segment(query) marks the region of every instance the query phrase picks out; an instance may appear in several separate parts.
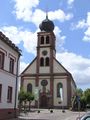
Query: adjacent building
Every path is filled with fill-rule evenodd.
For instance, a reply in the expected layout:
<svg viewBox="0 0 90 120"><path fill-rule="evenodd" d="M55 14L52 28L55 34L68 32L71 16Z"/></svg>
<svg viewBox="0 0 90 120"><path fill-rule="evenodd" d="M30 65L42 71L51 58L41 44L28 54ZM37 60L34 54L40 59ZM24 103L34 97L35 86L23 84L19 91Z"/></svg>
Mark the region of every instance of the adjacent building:
<svg viewBox="0 0 90 120"><path fill-rule="evenodd" d="M71 99L74 94L75 94L76 86L75 82L71 74L56 58L56 50L55 46L56 42L56 37L53 31L54 29L54 23L50 20L49 20L47 15L46 14L46 19L42 21L42 22L39 27L40 28L40 32L37 33L37 55L35 58L21 74L21 85L24 89L25 91L29 92L34 93L38 91L39 93L39 99L38 106L41 108L52 108L50 107L56 108L60 108L63 106L67 108L71 105ZM37 107L37 101L32 102L32 106Z"/></svg>
<svg viewBox="0 0 90 120"><path fill-rule="evenodd" d="M19 48L8 39L10 38L7 38L1 31L0 33L0 120L1 120L9 118L16 117L17 115L18 107L17 109L17 105L18 97L17 99L18 87L18 78L19 62L21 61L19 61L21 53Z"/></svg>

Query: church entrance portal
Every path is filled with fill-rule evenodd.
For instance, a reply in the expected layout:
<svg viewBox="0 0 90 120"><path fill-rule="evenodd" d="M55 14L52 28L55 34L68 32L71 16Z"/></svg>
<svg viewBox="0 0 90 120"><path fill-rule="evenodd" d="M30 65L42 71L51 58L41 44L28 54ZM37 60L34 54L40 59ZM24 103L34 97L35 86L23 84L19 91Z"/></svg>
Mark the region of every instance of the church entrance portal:
<svg viewBox="0 0 90 120"><path fill-rule="evenodd" d="M48 106L47 102L49 102L47 100L47 96L46 95L42 95L40 98L40 108L47 108Z"/></svg>

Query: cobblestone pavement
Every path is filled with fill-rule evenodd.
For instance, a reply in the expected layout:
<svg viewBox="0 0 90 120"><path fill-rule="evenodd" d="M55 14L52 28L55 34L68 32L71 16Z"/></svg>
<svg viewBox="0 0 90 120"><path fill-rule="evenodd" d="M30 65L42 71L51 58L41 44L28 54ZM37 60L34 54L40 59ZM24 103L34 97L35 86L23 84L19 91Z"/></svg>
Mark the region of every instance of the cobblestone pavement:
<svg viewBox="0 0 90 120"><path fill-rule="evenodd" d="M46 109L41 109L39 114L37 110L33 110L32 112L25 113L27 114L21 113L20 116L16 119L11 119L14 120L75 120L80 116L81 116L86 112L74 112L67 110L64 111L66 112L62 112L62 110L57 109L53 109L53 111L54 112L50 113L50 110Z"/></svg>

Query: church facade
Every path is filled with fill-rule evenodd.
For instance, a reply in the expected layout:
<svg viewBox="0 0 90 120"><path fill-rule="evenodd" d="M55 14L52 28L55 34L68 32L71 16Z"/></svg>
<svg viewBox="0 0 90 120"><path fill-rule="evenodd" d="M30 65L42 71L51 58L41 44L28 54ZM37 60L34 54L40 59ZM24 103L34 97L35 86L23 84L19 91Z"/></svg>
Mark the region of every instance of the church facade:
<svg viewBox="0 0 90 120"><path fill-rule="evenodd" d="M24 89L25 90L30 92L35 93L35 89L37 88L39 93L39 103L38 103L40 108L51 108L51 107L55 108L59 108L63 106L67 108L70 106L72 97L75 93L76 87L76 85L70 72L64 68L64 67L56 58L56 51L55 47L56 39L54 32L53 33L54 28L54 24L50 19L49 21L48 16L46 16L46 19L42 21L42 22L39 27L40 27L40 32L37 33L37 55L35 58L21 74L21 85ZM33 101L32 106L37 107L37 102L35 101Z"/></svg>

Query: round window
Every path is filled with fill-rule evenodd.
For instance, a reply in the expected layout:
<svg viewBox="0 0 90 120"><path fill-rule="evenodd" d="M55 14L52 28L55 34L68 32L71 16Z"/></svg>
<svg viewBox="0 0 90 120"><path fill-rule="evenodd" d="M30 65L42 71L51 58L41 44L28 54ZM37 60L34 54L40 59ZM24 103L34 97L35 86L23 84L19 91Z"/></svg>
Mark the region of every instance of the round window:
<svg viewBox="0 0 90 120"><path fill-rule="evenodd" d="M43 51L42 52L42 53L44 56L47 55L47 51L45 50Z"/></svg>
<svg viewBox="0 0 90 120"><path fill-rule="evenodd" d="M41 83L42 86L47 86L48 82L47 80L42 80Z"/></svg>

